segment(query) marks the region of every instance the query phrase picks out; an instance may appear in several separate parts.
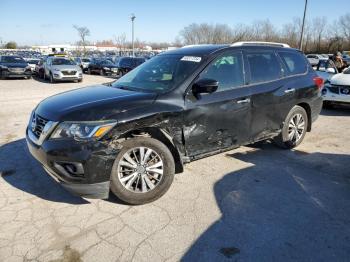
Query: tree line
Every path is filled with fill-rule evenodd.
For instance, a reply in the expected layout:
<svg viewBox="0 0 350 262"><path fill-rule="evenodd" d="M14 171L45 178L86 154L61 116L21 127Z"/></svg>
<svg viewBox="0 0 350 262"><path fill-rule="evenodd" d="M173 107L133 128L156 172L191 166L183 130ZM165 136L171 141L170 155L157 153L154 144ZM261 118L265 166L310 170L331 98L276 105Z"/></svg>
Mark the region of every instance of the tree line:
<svg viewBox="0 0 350 262"><path fill-rule="evenodd" d="M256 21L250 25L240 24L231 27L226 24L216 24L200 23L202 24L192 23L179 32L180 39L183 45L201 44L210 43L215 44L232 43L240 41L264 41L281 42L286 43L295 48L299 48L299 44L301 33L302 22L300 18L295 18L290 22L285 24L279 29L271 23L269 19ZM317 17L311 20L305 22L303 51L306 53L333 53L337 51L350 50L350 12L329 23L326 17Z"/></svg>

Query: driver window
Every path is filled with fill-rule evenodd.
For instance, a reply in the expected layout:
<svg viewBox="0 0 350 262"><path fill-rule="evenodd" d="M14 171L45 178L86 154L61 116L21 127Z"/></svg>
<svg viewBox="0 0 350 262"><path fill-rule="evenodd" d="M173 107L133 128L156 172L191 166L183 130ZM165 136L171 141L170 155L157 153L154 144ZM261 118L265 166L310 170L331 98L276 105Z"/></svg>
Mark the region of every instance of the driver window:
<svg viewBox="0 0 350 262"><path fill-rule="evenodd" d="M211 79L215 80L219 82L218 91L221 91L240 87L244 85L243 61L241 52L230 52L222 55L217 58L209 64L203 72L199 76L198 80L203 79Z"/></svg>

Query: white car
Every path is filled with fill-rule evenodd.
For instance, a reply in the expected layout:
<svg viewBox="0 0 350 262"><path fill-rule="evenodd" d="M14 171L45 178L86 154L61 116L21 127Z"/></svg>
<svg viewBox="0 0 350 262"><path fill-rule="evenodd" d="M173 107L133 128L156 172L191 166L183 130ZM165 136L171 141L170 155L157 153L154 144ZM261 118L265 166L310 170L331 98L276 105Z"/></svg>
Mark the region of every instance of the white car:
<svg viewBox="0 0 350 262"><path fill-rule="evenodd" d="M346 69L341 73L337 74L336 74L330 78L329 83L326 84L322 91L322 94L325 105L335 103L350 104L350 67Z"/></svg>
<svg viewBox="0 0 350 262"><path fill-rule="evenodd" d="M33 59L32 58L28 59L26 61L30 67L33 74L35 71L36 64L37 66L40 61L40 59L33 58Z"/></svg>
<svg viewBox="0 0 350 262"><path fill-rule="evenodd" d="M321 60L327 60L329 59L328 55L326 58L324 55L318 54L310 54L306 55L306 56L308 60L312 66L316 66L319 62Z"/></svg>

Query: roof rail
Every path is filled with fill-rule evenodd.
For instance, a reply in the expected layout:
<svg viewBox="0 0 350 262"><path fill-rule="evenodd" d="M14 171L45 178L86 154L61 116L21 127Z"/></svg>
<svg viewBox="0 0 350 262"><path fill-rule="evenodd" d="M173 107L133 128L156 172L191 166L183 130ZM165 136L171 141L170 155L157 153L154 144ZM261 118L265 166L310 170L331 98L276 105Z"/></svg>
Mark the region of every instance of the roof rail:
<svg viewBox="0 0 350 262"><path fill-rule="evenodd" d="M275 46L280 47L289 48L291 47L287 44L283 43L271 42L255 41L250 41L246 42L236 42L231 45L232 46L238 46L249 45L253 45L270 46Z"/></svg>

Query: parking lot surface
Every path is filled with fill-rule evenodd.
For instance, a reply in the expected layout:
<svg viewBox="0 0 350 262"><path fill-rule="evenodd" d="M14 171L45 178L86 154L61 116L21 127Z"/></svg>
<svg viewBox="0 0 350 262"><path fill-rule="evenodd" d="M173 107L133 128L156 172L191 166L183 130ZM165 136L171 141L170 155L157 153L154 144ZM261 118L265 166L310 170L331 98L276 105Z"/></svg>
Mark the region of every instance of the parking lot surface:
<svg viewBox="0 0 350 262"><path fill-rule="evenodd" d="M244 147L188 164L184 173L176 175L174 182L168 193L156 202L142 206L130 206L122 204L112 195L108 200L92 200L79 198L71 195L45 173L41 167L30 155L26 147L25 130L31 111L41 100L51 95L83 86L112 81L108 78L85 75L83 83L67 83L51 84L34 79L28 80L0 80L0 120L0 261L225 261L349 261L350 253L350 173L348 165L350 161L350 110L345 108L323 110L312 131L298 148L292 151L281 150L269 143L265 143Z"/></svg>

